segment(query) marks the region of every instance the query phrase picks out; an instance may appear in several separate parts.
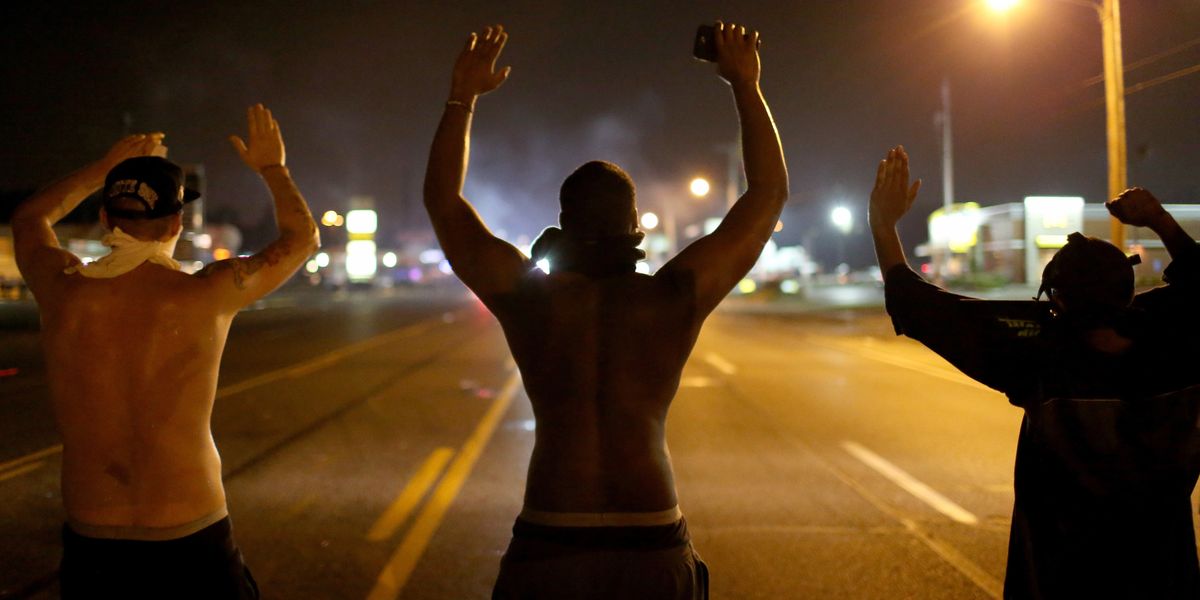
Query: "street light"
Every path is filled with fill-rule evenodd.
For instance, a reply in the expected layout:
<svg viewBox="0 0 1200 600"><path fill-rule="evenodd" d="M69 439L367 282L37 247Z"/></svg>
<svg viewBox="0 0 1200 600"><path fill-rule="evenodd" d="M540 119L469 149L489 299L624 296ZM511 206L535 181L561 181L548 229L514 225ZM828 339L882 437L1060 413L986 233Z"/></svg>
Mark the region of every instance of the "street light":
<svg viewBox="0 0 1200 600"><path fill-rule="evenodd" d="M848 208L839 205L832 209L830 217L834 227L843 235L837 236L838 244L838 250L839 266L846 263L845 239L852 229L853 223L853 214Z"/></svg>
<svg viewBox="0 0 1200 600"><path fill-rule="evenodd" d="M998 12L1005 12L1012 9L1020 3L1020 0L986 0L986 3L991 10Z"/></svg>
<svg viewBox="0 0 1200 600"><path fill-rule="evenodd" d="M1108 198L1114 198L1127 188L1127 164L1123 67L1119 0L1055 0L1064 3L1091 8L1096 11L1101 23L1106 99L1106 118L1108 173ZM1124 227L1116 217L1110 217L1110 234L1112 243L1125 250ZM999 12L1008 10L1018 5L1018 0L986 0L989 7Z"/></svg>
<svg viewBox="0 0 1200 600"><path fill-rule="evenodd" d="M710 184L704 177L697 177L692 179L689 185L689 189L693 196L700 198L706 196L709 192L711 188Z"/></svg>
<svg viewBox="0 0 1200 600"><path fill-rule="evenodd" d="M654 212L646 212L641 215L640 221L643 228L648 229L654 229L659 223L659 218Z"/></svg>
<svg viewBox="0 0 1200 600"><path fill-rule="evenodd" d="M853 216L850 210L843 206L836 206L831 212L830 218L835 227L844 235L849 233L853 224Z"/></svg>

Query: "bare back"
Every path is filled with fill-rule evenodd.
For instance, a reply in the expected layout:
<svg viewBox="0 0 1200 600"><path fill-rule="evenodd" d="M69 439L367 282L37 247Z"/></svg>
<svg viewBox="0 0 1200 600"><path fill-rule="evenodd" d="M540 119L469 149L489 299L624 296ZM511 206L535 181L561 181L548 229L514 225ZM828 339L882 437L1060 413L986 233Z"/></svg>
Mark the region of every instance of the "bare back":
<svg viewBox="0 0 1200 600"><path fill-rule="evenodd" d="M683 367L700 331L692 293L671 276L652 277L635 273L596 280L565 271L547 276L532 270L511 294L493 298L490 304L502 325L537 418L536 440L528 475L525 503L531 509L562 512L631 512L664 510L677 504L671 464L665 438L665 422Z"/></svg>
<svg viewBox="0 0 1200 600"><path fill-rule="evenodd" d="M95 525L165 527L193 521L225 506L220 460L209 429L221 355L233 315L219 310L206 280L145 262L129 273L112 279L89 279L79 275L61 277L57 293L40 298L42 334L54 410L64 445L62 484L65 507L71 519Z"/></svg>
<svg viewBox="0 0 1200 600"><path fill-rule="evenodd" d="M676 495L665 437L665 419L687 359L704 319L753 266L777 224L789 190L781 144L759 86L758 33L717 22L718 73L730 85L740 120L747 188L716 230L689 245L651 277L634 273L593 279L564 270L547 275L535 272L528 256L491 232L462 192L470 156L470 130L477 98L503 85L510 69L496 70L496 62L509 36L500 26L489 27L481 38L473 34L455 62L450 93L431 146L424 182L424 202L440 244L456 275L491 309L502 325L537 418L537 435L526 486L525 508L551 512L658 512L676 507ZM601 230L590 230L589 218L570 219L595 235L581 235L592 239L635 234L636 203L621 203ZM606 198L633 199L632 179L626 184L604 184Z"/></svg>
<svg viewBox="0 0 1200 600"><path fill-rule="evenodd" d="M220 361L230 325L237 312L282 285L319 246L318 229L288 170L280 128L268 109L259 104L248 108L249 143L234 135L230 139L245 164L259 174L271 192L279 234L276 240L254 255L215 261L193 276L156 264L153 258L117 275L89 278L75 272L81 260L61 248L52 226L102 186L111 170L132 158L166 155L162 133L131 135L117 142L105 157L44 188L17 207L12 218L16 264L38 302L52 403L63 444L62 489L68 516L78 524L142 528L177 528L211 517L226 507L220 460L210 429ZM137 240L163 243L180 234L183 190L182 169L175 176L162 164L154 163L155 174L173 178L180 204L173 214L150 215L152 204L144 199L148 226L133 225L141 218L117 215L127 225L145 234ZM116 227L114 253L130 239ZM114 197L106 196L100 219L109 227L108 202Z"/></svg>

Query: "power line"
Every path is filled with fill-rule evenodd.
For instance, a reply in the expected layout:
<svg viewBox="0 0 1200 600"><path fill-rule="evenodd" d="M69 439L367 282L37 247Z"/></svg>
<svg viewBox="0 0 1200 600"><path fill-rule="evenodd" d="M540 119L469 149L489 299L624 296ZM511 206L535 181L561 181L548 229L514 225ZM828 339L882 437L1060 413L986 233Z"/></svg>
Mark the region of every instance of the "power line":
<svg viewBox="0 0 1200 600"><path fill-rule="evenodd" d="M1138 68L1148 65L1170 56L1191 48L1200 44L1200 37L1192 40L1170 49L1142 59L1129 64L1125 66L1123 71L1127 73ZM1102 74L1088 78L1083 81L1081 85L1087 87L1103 82L1105 76Z"/></svg>
<svg viewBox="0 0 1200 600"><path fill-rule="evenodd" d="M1199 63L1180 70L1130 86L1126 87L1125 92L1126 96L1187 75L1200 72L1200 63Z"/></svg>

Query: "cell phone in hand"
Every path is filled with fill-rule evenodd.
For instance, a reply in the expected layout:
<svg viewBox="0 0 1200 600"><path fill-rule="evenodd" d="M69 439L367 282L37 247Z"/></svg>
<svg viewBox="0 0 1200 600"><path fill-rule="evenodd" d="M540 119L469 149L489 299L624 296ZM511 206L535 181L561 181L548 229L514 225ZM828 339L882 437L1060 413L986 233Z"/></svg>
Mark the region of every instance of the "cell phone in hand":
<svg viewBox="0 0 1200 600"><path fill-rule="evenodd" d="M693 55L696 59L708 62L717 62L716 31L714 25L700 25L697 30L693 47Z"/></svg>

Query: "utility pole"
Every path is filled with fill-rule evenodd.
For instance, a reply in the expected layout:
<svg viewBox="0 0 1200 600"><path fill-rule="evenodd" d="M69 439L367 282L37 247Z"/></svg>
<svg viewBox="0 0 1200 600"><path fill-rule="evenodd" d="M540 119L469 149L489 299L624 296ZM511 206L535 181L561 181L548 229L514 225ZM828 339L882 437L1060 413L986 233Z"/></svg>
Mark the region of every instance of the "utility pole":
<svg viewBox="0 0 1200 600"><path fill-rule="evenodd" d="M1114 198L1127 188L1127 164L1123 67L1119 0L1103 0L1102 5L1097 5L1102 28L1106 103L1106 120L1108 171L1108 199ZM1118 219L1112 216L1110 222L1111 242L1125 251L1124 227Z"/></svg>
<svg viewBox="0 0 1200 600"><path fill-rule="evenodd" d="M942 81L941 90L941 111L939 115L939 121L941 125L942 141L942 168L943 190L943 207L948 213L954 201L953 156L951 110L951 95L949 78L945 77Z"/></svg>

